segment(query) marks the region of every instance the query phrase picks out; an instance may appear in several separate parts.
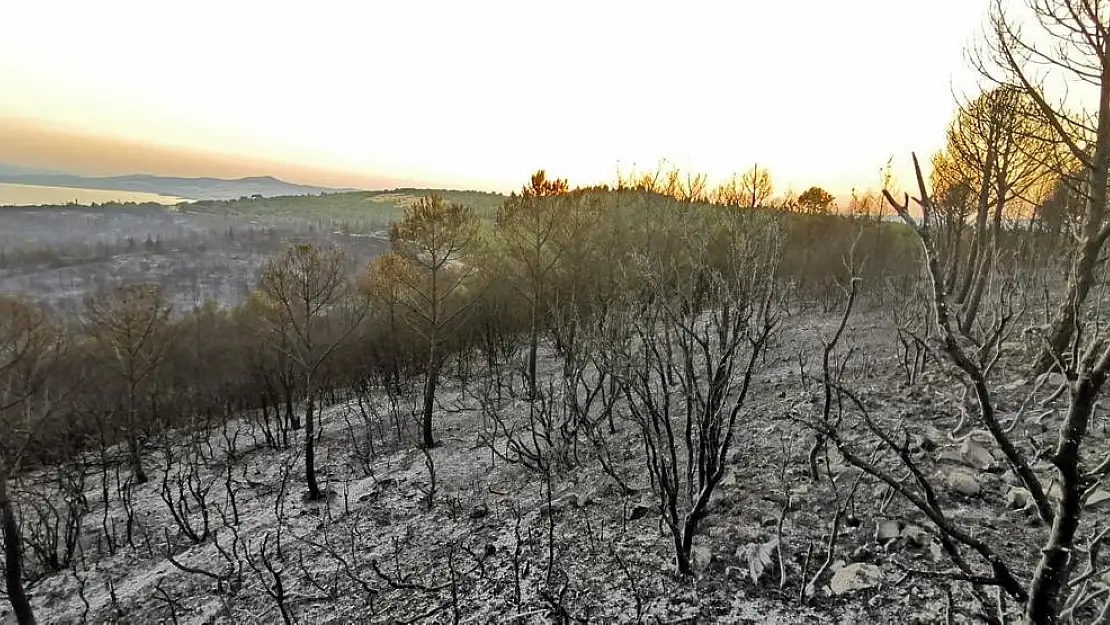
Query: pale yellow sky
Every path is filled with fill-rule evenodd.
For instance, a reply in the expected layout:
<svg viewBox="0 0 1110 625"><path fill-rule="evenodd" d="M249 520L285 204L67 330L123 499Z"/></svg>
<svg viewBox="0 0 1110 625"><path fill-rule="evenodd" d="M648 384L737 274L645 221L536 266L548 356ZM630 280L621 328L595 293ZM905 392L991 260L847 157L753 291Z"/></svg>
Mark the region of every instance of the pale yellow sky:
<svg viewBox="0 0 1110 625"><path fill-rule="evenodd" d="M877 185L879 168L893 155L904 164L911 149L926 154L940 147L953 107L953 89L966 90L975 79L962 54L981 30L986 0L624 1L507 2L204 0L153 3L148 0L37 0L7 3L0 18L0 144L20 125L23 137L45 127L78 133L67 148L56 162L95 173L142 171L146 162L173 170L172 153L191 159L183 174L237 175L279 172L303 182L377 185L397 180L466 188L516 189L539 167L578 184L612 180L617 168L652 169L662 160L720 178L758 162L771 170L778 191L818 184L837 192ZM38 147L33 165L47 165L52 148ZM18 161L20 150L0 150L0 161ZM146 159L142 144L157 145L160 159Z"/></svg>

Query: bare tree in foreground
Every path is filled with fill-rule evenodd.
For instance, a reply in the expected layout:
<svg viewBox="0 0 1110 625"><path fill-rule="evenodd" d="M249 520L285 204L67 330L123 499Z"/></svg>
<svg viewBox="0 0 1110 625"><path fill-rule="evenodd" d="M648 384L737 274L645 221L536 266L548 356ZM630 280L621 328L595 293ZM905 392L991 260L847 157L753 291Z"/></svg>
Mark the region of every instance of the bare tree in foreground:
<svg viewBox="0 0 1110 625"><path fill-rule="evenodd" d="M617 358L617 376L644 445L645 461L662 518L673 537L677 574L690 575L693 538L708 511L709 500L727 469L734 433L744 413L747 396L763 352L777 324L768 275L773 274L771 258L752 254L747 263L737 263L738 273L706 269L696 262L684 283L689 287L674 294L660 294L637 310L626 311L632 334ZM664 264L662 271L673 271L679 268ZM706 243L689 241L694 250Z"/></svg>
<svg viewBox="0 0 1110 625"><path fill-rule="evenodd" d="M1105 0L1026 0L1030 15L1019 18L1013 6L1003 0L992 0L988 48L977 60L982 72L999 83L1012 86L1028 96L1050 129L1047 141L1051 144L1063 144L1080 166L1085 207L1064 297L1060 299L1045 338L1045 346L1036 364L1038 372L1048 370L1063 356L1082 322L1082 310L1093 285L1100 255L1110 232L1110 224L1106 221L1110 164L1110 7ZM1061 171L1061 177L1074 175L1072 171Z"/></svg>
<svg viewBox="0 0 1110 625"><path fill-rule="evenodd" d="M944 290L952 296L956 326L962 334L970 335L975 325L985 291L997 274L1004 218L1008 209L1017 202L1038 200L1049 178L1044 156L1052 149L1043 140L1044 129L1034 105L1019 89L1002 85L984 93L958 111L948 130L945 150L934 156L933 180L941 186L933 190L941 198L935 201L935 216L940 217L946 232L935 238L939 262L945 275ZM967 211L974 214L966 255L961 252Z"/></svg>
<svg viewBox="0 0 1110 625"><path fill-rule="evenodd" d="M544 300L552 283L552 275L561 265L563 231L568 224L570 215L566 181L561 179L548 180L543 170L533 173L530 185L523 188L519 196L515 194L504 203L497 216L497 232L507 255L512 261L511 265L523 286L518 287L529 303L529 339L527 360L528 398L534 401L537 390L537 357L542 317L547 311Z"/></svg>
<svg viewBox="0 0 1110 625"><path fill-rule="evenodd" d="M469 264L478 233L478 222L473 210L460 204L446 203L438 196L433 195L421 199L407 209L403 220L392 225L390 236L395 252L409 263L393 277L405 286L407 308L412 329L427 343L427 364L422 413L422 441L425 448L435 447L432 425L436 391L443 359L441 348L447 333L473 300L462 298L476 268Z"/></svg>
<svg viewBox="0 0 1110 625"><path fill-rule="evenodd" d="M138 404L141 387L165 361L172 339L170 335L172 307L158 286L153 283L122 287L87 300L85 331L100 349L107 369L123 384L124 435L127 443L128 457L135 482L141 485L148 480L142 461Z"/></svg>
<svg viewBox="0 0 1110 625"><path fill-rule="evenodd" d="M350 289L344 274L344 256L339 250L322 250L310 244L299 244L264 266L260 279L260 290L268 301L268 318L278 342L298 367L303 380L305 396L305 471L309 498L314 501L323 498L316 479L315 460L315 422L318 388L317 373L333 354L352 334L366 314L367 308Z"/></svg>
<svg viewBox="0 0 1110 625"><path fill-rule="evenodd" d="M978 406L977 423L987 430L994 444L1028 492L1038 515L1051 526L1042 547L1032 579L1022 579L1020 563L1005 558L1000 548L977 536L947 512L934 479L928 476L904 434L890 431L874 421L863 399L831 379L826 366L825 384L859 416L860 427L878 441L878 447L901 468L893 470L844 434L848 425L841 418L810 421L810 425L833 441L844 460L886 484L927 517L939 532L942 547L957 569L947 576L970 584L981 603L990 604L984 589L994 586L1023 606L1024 620L1029 623L1058 623L1065 596L1073 591L1068 582L1080 558L1073 557L1089 488L1096 477L1082 465L1081 452L1098 396L1110 371L1110 344L1098 337L1076 347L1080 357L1064 365L1068 376L1069 407L1057 433L1057 440L1049 459L1057 471L1060 488L1059 501L1051 501L1039 477L1031 469L1027 451L1012 440L1009 430L1001 424L986 376L983 353L961 339L953 324L951 296L943 290L943 276L933 237L935 209L914 156L920 195L916 200L923 213L920 223L909 212L909 197L899 203L887 192L886 197L906 224L913 229L923 249L932 296L931 323L935 325L937 339L929 345L939 359L949 363L974 395ZM1007 616L1002 603L997 602L997 614L982 614L989 622L1003 622ZM909 480L897 477L907 471Z"/></svg>
<svg viewBox="0 0 1110 625"><path fill-rule="evenodd" d="M6 591L19 625L33 625L36 621L23 585L23 540L9 489L9 477L19 470L24 454L46 415L48 402L38 400L50 365L54 360L59 348L57 331L44 312L20 300L0 295L0 528L3 538Z"/></svg>

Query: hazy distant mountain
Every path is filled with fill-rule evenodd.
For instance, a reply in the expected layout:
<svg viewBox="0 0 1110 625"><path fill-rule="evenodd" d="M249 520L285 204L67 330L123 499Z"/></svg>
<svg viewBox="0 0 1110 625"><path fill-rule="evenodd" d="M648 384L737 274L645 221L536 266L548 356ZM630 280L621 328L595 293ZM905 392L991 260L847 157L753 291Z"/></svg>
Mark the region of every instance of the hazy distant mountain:
<svg viewBox="0 0 1110 625"><path fill-rule="evenodd" d="M354 190L311 186L286 182L270 176L249 177L240 179L200 178L184 178L135 174L107 177L89 177L71 174L36 171L14 166L0 164L0 183L8 183L60 187L144 192L196 200L224 200L257 195L267 197L297 195L311 195Z"/></svg>

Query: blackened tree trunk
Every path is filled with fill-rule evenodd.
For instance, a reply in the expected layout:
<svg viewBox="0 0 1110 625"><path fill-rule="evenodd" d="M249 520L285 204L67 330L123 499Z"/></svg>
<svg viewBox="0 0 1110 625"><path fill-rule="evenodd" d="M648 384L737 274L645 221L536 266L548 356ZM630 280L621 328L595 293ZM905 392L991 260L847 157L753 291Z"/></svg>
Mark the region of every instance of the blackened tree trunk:
<svg viewBox="0 0 1110 625"><path fill-rule="evenodd" d="M1058 623L1060 591L1066 582L1069 561L1072 556L1075 535L1081 519L1084 487L1080 469L1080 446L1085 437L1096 400L1105 380L1105 371L1097 370L1091 375L1083 374L1075 385L1066 423L1059 433L1056 451L1052 459L1058 470L1061 480L1061 497L1057 506L1048 543L1041 551L1041 557L1034 575L1025 612L1027 622L1039 624Z"/></svg>
<svg viewBox="0 0 1110 625"><path fill-rule="evenodd" d="M1066 354L1080 318L1079 313L1094 283L1094 273L1104 240L1096 235L1085 236L1082 243L1077 257L1074 261L1070 272L1066 294L1057 309L1045 338L1045 345L1035 365L1035 372L1042 373L1055 367L1059 355ZM1104 203L1106 194L1102 193Z"/></svg>
<svg viewBox="0 0 1110 625"><path fill-rule="evenodd" d="M294 430L300 429L300 422L296 415L293 404L293 387L291 383L283 382L282 387L285 406L286 419L289 429Z"/></svg>
<svg viewBox="0 0 1110 625"><path fill-rule="evenodd" d="M535 401L537 398L537 362L539 335L537 312L538 305L534 295L531 304L529 338L528 365L528 397L529 401Z"/></svg>
<svg viewBox="0 0 1110 625"><path fill-rule="evenodd" d="M1108 194L1108 176L1110 172L1110 46L1103 43L1099 51L1102 68L1094 150L1087 156L1085 189L1087 201L1083 220L1081 240L1070 274L1066 295L1060 303L1045 337L1045 345L1035 366L1037 372L1047 371L1055 365L1060 354L1064 354L1076 333L1081 311L1094 281L1096 268L1105 240L1110 233L1110 229L1103 222L1106 214Z"/></svg>
<svg viewBox="0 0 1110 625"><path fill-rule="evenodd" d="M962 317L959 321L959 327L961 332L966 335L971 333L975 321L978 315L987 284L991 281L1001 228L1002 215L1005 205L1006 194L1009 192L1006 186L1006 166L1004 162L998 169L998 178L996 192L996 202L987 241L983 246L978 257L978 268L968 267L969 272L974 271L975 275L972 288L965 301Z"/></svg>
<svg viewBox="0 0 1110 625"><path fill-rule="evenodd" d="M12 502L8 495L7 473L5 467L0 467L0 524L3 536L6 590L18 625L34 625L36 621L22 582L22 540L18 523L15 516Z"/></svg>
<svg viewBox="0 0 1110 625"><path fill-rule="evenodd" d="M323 498L317 480L315 466L315 395L309 384L306 402L306 408L304 425L305 445L305 464L306 480L308 488L308 498L313 501L317 501Z"/></svg>
<svg viewBox="0 0 1110 625"><path fill-rule="evenodd" d="M433 449L437 444L434 439L432 426L435 401L435 395L438 382L439 368L438 357L433 339L432 344L429 350L429 354L423 398L422 423L422 443L425 449Z"/></svg>
<svg viewBox="0 0 1110 625"><path fill-rule="evenodd" d="M968 251L968 258L965 265L963 279L954 299L957 304L961 304L965 302L971 290L980 257L985 251L987 240L987 224L989 213L989 194L995 162L994 137L992 132L988 151L980 182L980 188L978 193L974 237Z"/></svg>
<svg viewBox="0 0 1110 625"><path fill-rule="evenodd" d="M134 480L136 484L144 484L149 480L142 463L141 448L138 438L138 426L137 411L135 405L135 399L136 391L134 383L129 383L128 388L127 401L126 434L128 449L128 457Z"/></svg>

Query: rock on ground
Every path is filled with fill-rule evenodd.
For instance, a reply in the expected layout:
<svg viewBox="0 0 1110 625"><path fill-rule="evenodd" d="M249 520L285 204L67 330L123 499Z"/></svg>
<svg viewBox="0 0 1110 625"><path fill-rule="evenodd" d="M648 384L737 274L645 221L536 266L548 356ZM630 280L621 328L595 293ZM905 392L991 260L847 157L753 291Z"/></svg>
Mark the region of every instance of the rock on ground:
<svg viewBox="0 0 1110 625"><path fill-rule="evenodd" d="M981 489L980 482L976 476L966 471L961 471L957 470L952 472L945 476L945 481L952 490L967 497L975 497L979 496Z"/></svg>
<svg viewBox="0 0 1110 625"><path fill-rule="evenodd" d="M841 595L877 586L882 582L883 576L880 568L875 565L864 563L853 563L843 567L834 574L830 582L830 590L833 595Z"/></svg>

